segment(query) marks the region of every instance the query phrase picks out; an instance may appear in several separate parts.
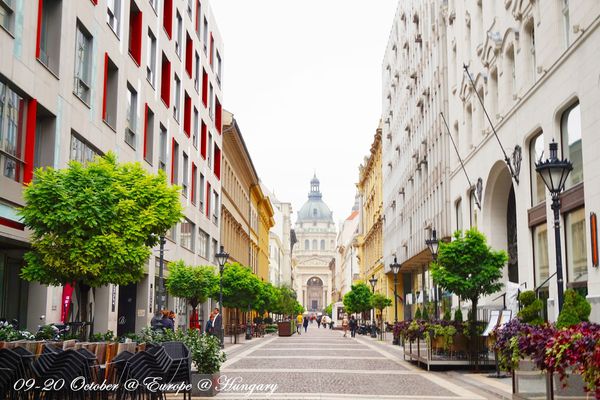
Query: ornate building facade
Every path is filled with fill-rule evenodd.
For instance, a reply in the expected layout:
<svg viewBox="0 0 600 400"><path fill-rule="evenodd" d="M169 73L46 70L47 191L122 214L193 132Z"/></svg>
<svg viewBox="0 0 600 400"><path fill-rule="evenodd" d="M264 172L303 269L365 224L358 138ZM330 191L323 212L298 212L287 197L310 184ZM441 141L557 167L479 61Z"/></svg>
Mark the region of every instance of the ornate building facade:
<svg viewBox="0 0 600 400"><path fill-rule="evenodd" d="M332 272L329 264L336 254L336 229L331 211L322 199L322 194L320 190L320 183L315 174L310 183L310 190L307 201L298 212L295 228L297 243L295 247L293 263L294 267L294 288L298 296L298 300L307 311L322 312L325 307L331 303L332 285Z"/></svg>

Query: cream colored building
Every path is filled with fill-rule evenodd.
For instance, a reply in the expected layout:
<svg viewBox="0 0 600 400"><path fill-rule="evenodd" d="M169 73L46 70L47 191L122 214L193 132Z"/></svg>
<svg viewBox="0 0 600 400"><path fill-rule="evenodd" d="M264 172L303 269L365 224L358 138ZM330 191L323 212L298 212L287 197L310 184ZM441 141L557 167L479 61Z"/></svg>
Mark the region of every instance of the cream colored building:
<svg viewBox="0 0 600 400"><path fill-rule="evenodd" d="M298 296L298 300L308 312L322 312L325 307L331 303L332 285L332 272L330 268L330 261L336 257L336 229L331 211L322 199L319 181L315 175L310 183L310 191L307 200L298 212L295 227L295 232L298 242L295 246L293 259L294 271L294 288Z"/></svg>
<svg viewBox="0 0 600 400"><path fill-rule="evenodd" d="M411 317L417 308L434 299L433 284L428 272L428 265L432 258L424 242L435 228L440 238L447 238L451 235L449 195L449 154L451 146L440 113L448 114L446 43L446 25L443 12L445 2L440 0L408 0L399 2L383 62L382 166L383 178L383 269L393 282L390 266L396 258L401 265L398 281L398 291L404 302L404 307L399 303L399 319Z"/></svg>
<svg viewBox="0 0 600 400"><path fill-rule="evenodd" d="M350 214L340 225L336 241L337 245L336 264L335 262L336 271L334 277L334 301L342 301L345 294L351 290L351 285L356 281L360 281L362 278L360 271L360 265L358 257L358 244L357 237L360 231L360 197L357 195L355 203Z"/></svg>
<svg viewBox="0 0 600 400"><path fill-rule="evenodd" d="M274 225L269 232L269 281L276 286L286 286L291 287L292 282L291 275L291 241L290 237L291 227L291 218L292 208L290 203L279 201L263 184L263 190L269 198L273 206L274 216L273 214Z"/></svg>
<svg viewBox="0 0 600 400"><path fill-rule="evenodd" d="M115 151L120 161L137 161L150 171L165 170L171 183L181 185L185 219L168 232L165 256L167 278L169 261L181 259L191 265L212 264L219 240L220 202L221 121L223 44L208 0L183 2L116 0L111 5L94 1L0 1L0 141L0 314L5 317L18 319L23 327L35 330L39 323L60 322L62 288L23 282L19 277L24 252L28 249L29 234L16 217L16 208L23 205L22 186L31 180L34 167L64 168L70 160L87 161L95 155ZM158 249L154 249L141 282L125 287L109 286L96 289L94 298L94 331L119 333L139 330L148 325L156 306L158 278ZM165 306L178 312L177 325L186 325L186 302L167 297Z"/></svg>
<svg viewBox="0 0 600 400"><path fill-rule="evenodd" d="M541 298L547 299L548 319L555 320L557 313L557 281L555 276L543 284L556 271L554 230L550 196L535 170L535 161L548 158L548 144L554 139L559 145L559 156L568 158L574 165L563 194L560 223L564 284L564 288L575 288L586 294L592 305L592 319L600 322L600 272L592 243L597 243L597 234L590 229L591 217L600 211L600 134L598 71L600 67L600 2L589 0L472 2L450 0L444 14L447 24L447 54L449 69L449 122L467 171L473 183L480 181L479 187L470 187L454 155L449 176L452 229L474 226L486 234L492 247L509 251L509 262L504 271L504 279L530 289L540 287ZM503 148L510 159L513 175L505 162L503 152L482 111L477 95L482 97ZM476 90L460 67L463 63L468 65ZM475 205L474 196L480 194L481 210ZM492 306L489 300L483 307Z"/></svg>

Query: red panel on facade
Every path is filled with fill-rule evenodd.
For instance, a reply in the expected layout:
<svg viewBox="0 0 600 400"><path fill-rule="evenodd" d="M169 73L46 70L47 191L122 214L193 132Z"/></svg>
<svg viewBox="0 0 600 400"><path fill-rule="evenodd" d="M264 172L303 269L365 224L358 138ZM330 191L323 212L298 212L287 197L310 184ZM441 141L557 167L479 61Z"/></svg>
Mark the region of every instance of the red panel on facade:
<svg viewBox="0 0 600 400"><path fill-rule="evenodd" d="M216 98L216 113L215 120L216 128L219 134L221 134L222 130L222 107L220 102L218 98Z"/></svg>
<svg viewBox="0 0 600 400"><path fill-rule="evenodd" d="M221 151L215 142L214 149L214 172L216 177L220 180L221 164Z"/></svg>
<svg viewBox="0 0 600 400"><path fill-rule="evenodd" d="M186 51L185 68L187 73L190 78L192 77L193 67L193 42L189 34L186 33Z"/></svg>
<svg viewBox="0 0 600 400"><path fill-rule="evenodd" d="M97 0L91 0L94 5L97 5Z"/></svg>
<svg viewBox="0 0 600 400"><path fill-rule="evenodd" d="M207 151L207 127L203 120L201 122L201 155L203 159L206 159Z"/></svg>
<svg viewBox="0 0 600 400"><path fill-rule="evenodd" d="M132 57L138 66L141 65L142 41L142 13L136 6L134 1L131 1L130 14L130 24L129 47L129 51Z"/></svg>
<svg viewBox="0 0 600 400"><path fill-rule="evenodd" d="M186 91L184 101L184 131L187 136L190 137L191 127L191 117L192 107L191 98Z"/></svg>
<svg viewBox="0 0 600 400"><path fill-rule="evenodd" d="M166 32L170 40L172 35L173 13L173 0L164 0L163 15L163 26Z"/></svg>
<svg viewBox="0 0 600 400"><path fill-rule="evenodd" d="M205 107L207 107L208 95L208 76L207 72L206 72L203 67L202 84L202 101Z"/></svg>
<svg viewBox="0 0 600 400"><path fill-rule="evenodd" d="M194 162L192 162L192 170L191 189L191 202L195 204L196 202L196 184L197 168Z"/></svg>
<svg viewBox="0 0 600 400"><path fill-rule="evenodd" d="M25 225L21 223L5 218L0 216L0 225L2 225L15 229L22 230L22 232L25 228Z"/></svg>
<svg viewBox="0 0 600 400"><path fill-rule="evenodd" d="M170 107L170 97L171 89L170 91L171 79L171 64L164 54L163 55L161 75L161 97L165 104L166 104L167 108Z"/></svg>
<svg viewBox="0 0 600 400"><path fill-rule="evenodd" d="M175 151L177 144L176 140L173 137L172 141L171 158L171 184L174 184L175 180L175 157L176 159Z"/></svg>
<svg viewBox="0 0 600 400"><path fill-rule="evenodd" d="M144 116L144 121L143 142L143 157L146 158L147 154L147 144L148 118L148 109L149 111L148 103L145 103Z"/></svg>
<svg viewBox="0 0 600 400"><path fill-rule="evenodd" d="M36 58L40 58L41 46L41 36L42 20L43 4L43 0L39 0L38 2L37 29L36 52Z"/></svg>
<svg viewBox="0 0 600 400"><path fill-rule="evenodd" d="M24 170L23 183L26 184L32 180L33 176L35 149L36 126L37 110L37 99L30 99L28 102L26 128L24 162Z"/></svg>
<svg viewBox="0 0 600 400"><path fill-rule="evenodd" d="M104 67L103 88L103 93L102 114L102 118L105 122L106 119L107 113L107 88L108 70L108 66L109 58L108 53L105 53L104 62Z"/></svg>

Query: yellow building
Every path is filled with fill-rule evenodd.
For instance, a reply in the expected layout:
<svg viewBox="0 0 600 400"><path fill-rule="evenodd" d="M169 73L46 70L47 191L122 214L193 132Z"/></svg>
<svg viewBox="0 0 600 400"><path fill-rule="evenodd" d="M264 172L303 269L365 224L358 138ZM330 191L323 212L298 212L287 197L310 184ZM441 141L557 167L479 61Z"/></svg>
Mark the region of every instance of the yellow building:
<svg viewBox="0 0 600 400"><path fill-rule="evenodd" d="M221 223L221 243L229 254L229 262L237 262L251 268L254 273L265 281L268 281L269 230L273 225L273 210L269 198L265 196L260 188L259 178L245 143L240 129L232 113L223 111L223 122L222 189ZM232 321L230 314L224 309L224 322L229 325Z"/></svg>
<svg viewBox="0 0 600 400"><path fill-rule="evenodd" d="M387 272L383 262L383 208L381 124L376 131L369 155L359 169L359 181L357 186L361 200L361 209L360 234L357 239L360 270L360 279L370 285L369 280L375 277L377 281L375 288L375 293L381 293L392 300L392 306L383 310L383 321L391 322L395 321L394 312L394 290L393 275ZM402 320L402 304L398 302L398 320ZM398 285L398 293L401 293L401 281Z"/></svg>

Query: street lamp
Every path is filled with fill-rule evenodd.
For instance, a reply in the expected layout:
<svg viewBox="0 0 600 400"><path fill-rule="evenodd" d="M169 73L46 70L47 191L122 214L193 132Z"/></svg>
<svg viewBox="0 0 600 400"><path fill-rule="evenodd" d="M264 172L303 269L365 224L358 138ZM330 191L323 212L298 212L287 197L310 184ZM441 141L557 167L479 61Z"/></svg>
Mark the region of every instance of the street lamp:
<svg viewBox="0 0 600 400"><path fill-rule="evenodd" d="M222 320L221 327L219 334L220 338L220 344L221 348L224 348L224 335L223 324L224 320L222 316L223 314L223 285L222 280L224 267L228 259L229 254L224 251L224 247L221 244L219 253L215 254L215 257L219 265L220 282L219 303L219 307L221 315Z"/></svg>
<svg viewBox="0 0 600 400"><path fill-rule="evenodd" d="M397 301L398 297L397 292L397 279L401 266L397 261L397 257L394 257L394 261L390 266L391 271L394 275L394 303L395 307L394 322L396 325L398 321L398 308ZM398 340L395 336L393 344L399 344Z"/></svg>
<svg viewBox="0 0 600 400"><path fill-rule="evenodd" d="M536 170L544 182L550 192L552 200L551 207L554 213L555 248L556 256L556 269L558 292L558 311L561 311L563 303L563 278L561 252L560 227L560 202L559 195L564 189L565 183L569 174L573 168L572 164L568 159L558 160L558 145L554 140L549 144L550 157L544 161L540 161L535 164Z"/></svg>
<svg viewBox="0 0 600 400"><path fill-rule="evenodd" d="M437 238L436 231L434 228L431 233L431 237L425 241L428 248L431 253L433 261L436 261L438 253L439 247L439 241ZM435 319L439 319L438 301L439 295L439 290L435 284L434 287L434 295L435 315Z"/></svg>
<svg viewBox="0 0 600 400"><path fill-rule="evenodd" d="M377 335L375 321L375 310L373 306L372 309L372 318L371 337L376 339ZM373 274L372 277L369 281L372 287L372 291L374 295L375 292L375 287L377 283L378 280Z"/></svg>

